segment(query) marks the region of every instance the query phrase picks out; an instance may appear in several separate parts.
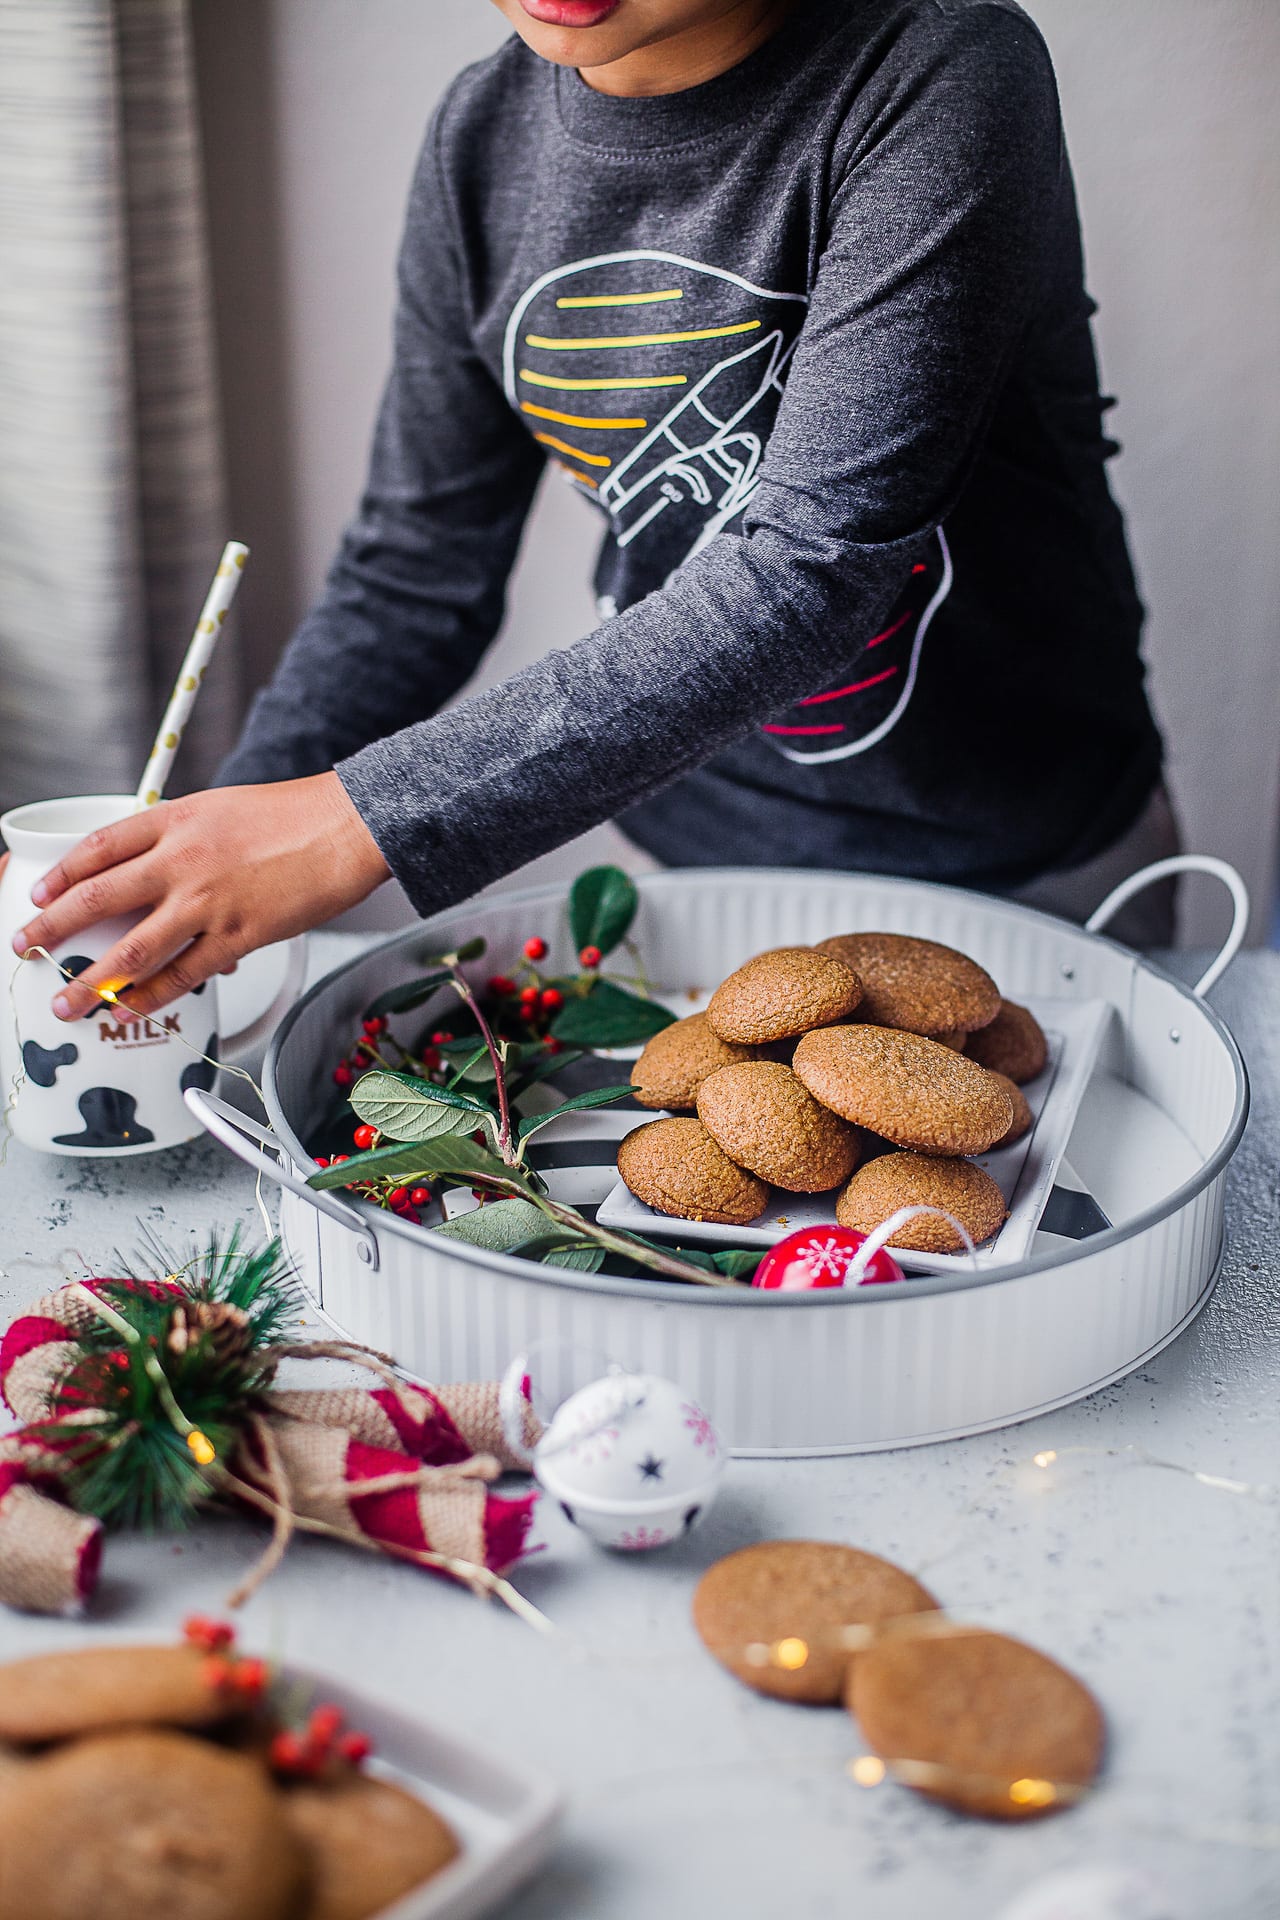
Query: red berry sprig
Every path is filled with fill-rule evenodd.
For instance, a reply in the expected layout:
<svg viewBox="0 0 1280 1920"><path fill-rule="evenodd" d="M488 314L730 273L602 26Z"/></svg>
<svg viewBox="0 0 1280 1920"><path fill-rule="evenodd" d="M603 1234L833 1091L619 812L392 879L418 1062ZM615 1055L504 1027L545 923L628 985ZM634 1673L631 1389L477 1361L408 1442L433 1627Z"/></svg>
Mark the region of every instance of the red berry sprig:
<svg viewBox="0 0 1280 1920"><path fill-rule="evenodd" d="M229 1624L201 1615L192 1615L184 1622L183 1633L188 1643L206 1654L201 1670L204 1683L214 1692L235 1696L244 1706L260 1699L266 1691L269 1676L266 1663L259 1658L239 1656L235 1651L235 1631Z"/></svg>
<svg viewBox="0 0 1280 1920"><path fill-rule="evenodd" d="M334 1760L353 1767L359 1767L373 1750L373 1743L366 1734L353 1730L344 1731L344 1714L332 1703L322 1703L314 1708L302 1732L286 1729L275 1735L268 1750L269 1764L278 1775L295 1778L315 1778Z"/></svg>
<svg viewBox="0 0 1280 1920"><path fill-rule="evenodd" d="M593 971L599 968L603 957L600 949L592 944L581 949L579 956L579 963L584 970Z"/></svg>

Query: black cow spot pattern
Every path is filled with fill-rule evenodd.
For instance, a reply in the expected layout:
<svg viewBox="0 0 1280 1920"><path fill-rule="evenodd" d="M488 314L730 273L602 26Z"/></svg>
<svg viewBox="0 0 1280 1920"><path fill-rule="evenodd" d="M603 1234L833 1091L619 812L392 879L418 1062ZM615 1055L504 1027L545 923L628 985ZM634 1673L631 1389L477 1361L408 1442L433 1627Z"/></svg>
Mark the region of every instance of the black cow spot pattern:
<svg viewBox="0 0 1280 1920"><path fill-rule="evenodd" d="M698 1504L688 1510L684 1517L683 1526L684 1532L689 1530L693 1527L701 1512L701 1508Z"/></svg>
<svg viewBox="0 0 1280 1920"><path fill-rule="evenodd" d="M205 1091L210 1091L215 1083L217 1072L218 1048L218 1035L211 1032L203 1050L208 1059L194 1061L186 1067L180 1078L180 1085L183 1092L193 1087Z"/></svg>
<svg viewBox="0 0 1280 1920"><path fill-rule="evenodd" d="M50 1088L54 1086L58 1069L74 1064L79 1056L79 1049L72 1043L66 1043L55 1049L46 1049L33 1040L23 1043L22 1056L26 1075L31 1083L42 1088Z"/></svg>
<svg viewBox="0 0 1280 1920"><path fill-rule="evenodd" d="M193 996L198 996L204 993L209 982L206 979L190 990Z"/></svg>
<svg viewBox="0 0 1280 1920"><path fill-rule="evenodd" d="M577 1522L573 1511L567 1502L561 1501L559 1504L562 1512L569 1523L576 1526Z"/></svg>
<svg viewBox="0 0 1280 1920"><path fill-rule="evenodd" d="M136 1097L121 1090L108 1087L93 1087L81 1094L77 1104L84 1123L84 1132L54 1136L54 1143L87 1149L116 1149L152 1143L155 1134L136 1120Z"/></svg>

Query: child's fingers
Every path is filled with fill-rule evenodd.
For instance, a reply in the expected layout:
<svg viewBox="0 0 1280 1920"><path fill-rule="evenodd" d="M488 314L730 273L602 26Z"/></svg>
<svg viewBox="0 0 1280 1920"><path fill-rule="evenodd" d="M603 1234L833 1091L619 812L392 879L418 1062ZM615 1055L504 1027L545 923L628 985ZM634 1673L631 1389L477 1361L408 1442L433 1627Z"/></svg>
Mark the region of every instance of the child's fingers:
<svg viewBox="0 0 1280 1920"><path fill-rule="evenodd" d="M166 808L161 805L92 832L83 839L32 888L32 901L40 908L58 898L72 886L138 855L154 845L161 831Z"/></svg>
<svg viewBox="0 0 1280 1920"><path fill-rule="evenodd" d="M139 998L150 979L185 949L197 931L170 910L153 912L131 929L99 960L61 988L52 1001L52 1010L57 1018L73 1022L101 1004L103 989L118 995L132 1007L140 1007Z"/></svg>
<svg viewBox="0 0 1280 1920"><path fill-rule="evenodd" d="M132 913L156 904L160 889L153 864L142 860L129 860L72 886L49 907L13 936L13 949L21 954L38 945L51 950L80 932L110 918Z"/></svg>
<svg viewBox="0 0 1280 1920"><path fill-rule="evenodd" d="M149 1015L193 990L216 974L234 970L234 963L228 965L229 947L214 935L200 935L181 951L174 959L139 986L135 986L121 996L132 1011L141 1015Z"/></svg>

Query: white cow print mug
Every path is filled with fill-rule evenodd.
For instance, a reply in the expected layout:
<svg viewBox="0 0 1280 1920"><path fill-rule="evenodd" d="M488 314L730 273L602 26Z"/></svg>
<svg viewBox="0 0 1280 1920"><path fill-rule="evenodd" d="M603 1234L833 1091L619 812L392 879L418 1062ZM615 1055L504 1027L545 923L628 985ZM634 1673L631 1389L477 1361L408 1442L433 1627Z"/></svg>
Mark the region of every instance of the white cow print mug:
<svg viewBox="0 0 1280 1920"><path fill-rule="evenodd" d="M34 1149L59 1155L124 1156L158 1151L192 1139L203 1131L182 1100L187 1087L213 1087L217 1061L250 1051L268 1035L301 987L306 945L301 939L289 943L285 980L268 1009L237 1034L219 1033L216 979L146 1019L135 1019L123 1006L103 1003L72 1024L56 1020L50 1005L60 983L54 968L39 955L24 961L12 952L12 937L37 914L30 888L89 832L128 816L136 805L133 796L86 796L44 801L20 807L0 816L0 833L11 856L0 885L0 1100L15 1138ZM53 951L53 959L74 976L103 956L138 919L139 915L101 921Z"/></svg>

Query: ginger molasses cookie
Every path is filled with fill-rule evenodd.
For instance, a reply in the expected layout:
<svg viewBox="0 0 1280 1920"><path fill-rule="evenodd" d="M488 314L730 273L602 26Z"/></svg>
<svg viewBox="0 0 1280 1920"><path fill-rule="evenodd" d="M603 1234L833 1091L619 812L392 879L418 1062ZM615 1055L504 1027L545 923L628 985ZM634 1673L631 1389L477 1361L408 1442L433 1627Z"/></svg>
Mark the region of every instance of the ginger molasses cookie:
<svg viewBox="0 0 1280 1920"><path fill-rule="evenodd" d="M836 1218L840 1225L869 1234L900 1208L917 1205L940 1207L962 1222L976 1246L991 1237L1003 1223L1008 1211L1000 1188L984 1169L963 1158L896 1152L874 1158L856 1172L836 1201ZM919 1215L898 1228L889 1241L890 1248L941 1253L964 1252L964 1243L952 1227L935 1215Z"/></svg>
<svg viewBox="0 0 1280 1920"><path fill-rule="evenodd" d="M686 1017L661 1030L648 1041L634 1065L630 1077L637 1103L646 1108L677 1110L694 1108L699 1085L711 1074L724 1067L756 1058L756 1049L720 1039L703 1012Z"/></svg>
<svg viewBox="0 0 1280 1920"><path fill-rule="evenodd" d="M1047 1060L1047 1045L1044 1033L1030 1010L1014 1001L1002 1000L998 1014L985 1029L970 1034L965 1049L967 1056L990 1070L1003 1074L1020 1086L1033 1079L1043 1070Z"/></svg>
<svg viewBox="0 0 1280 1920"><path fill-rule="evenodd" d="M5 1791L6 1834L0 1853L0 1920L214 1920L295 1920L306 1881L307 1856L287 1824L281 1796L258 1761L178 1732L141 1729L73 1741L35 1759Z"/></svg>
<svg viewBox="0 0 1280 1920"><path fill-rule="evenodd" d="M902 1146L926 1153L965 1154L985 1151L1006 1132L1013 1118L1011 1098L986 1071L964 1056L925 1037L881 1027L860 1025L832 1027L808 1033L798 1043L792 1063L795 1074L822 1105Z"/></svg>
<svg viewBox="0 0 1280 1920"><path fill-rule="evenodd" d="M993 1076L1007 1091L1013 1104L1014 1117L1008 1132L993 1144L997 1147L1007 1146L1022 1138L1033 1126L1033 1113L1020 1087L1005 1074L989 1069Z"/></svg>
<svg viewBox="0 0 1280 1920"><path fill-rule="evenodd" d="M930 1797L965 1811L1010 1820L1032 1817L1068 1803L1097 1776L1102 1757L1106 1729L1100 1707L1086 1687L1052 1659L1021 1642L998 1633L956 1625L949 1633L887 1635L859 1656L849 1675L846 1701L870 1747L887 1763L924 1763L930 1772L905 1781Z"/></svg>
<svg viewBox="0 0 1280 1920"><path fill-rule="evenodd" d="M825 1705L840 1700L852 1654L838 1643L839 1628L872 1624L938 1607L936 1600L910 1574L873 1555L839 1544L794 1540L760 1542L733 1553L708 1568L695 1591L692 1607L695 1628L710 1652L738 1679L758 1692L797 1702ZM795 1664L754 1664L747 1651L787 1641L796 1643L783 1650Z"/></svg>
<svg viewBox="0 0 1280 1920"><path fill-rule="evenodd" d="M929 939L875 932L838 935L818 943L818 950L836 955L856 972L864 987L859 1010L860 1021L930 1036L981 1028L996 1017L1000 1004L999 991L989 974L965 954Z"/></svg>
<svg viewBox="0 0 1280 1920"><path fill-rule="evenodd" d="M118 1728L143 1725L202 1728L230 1719L242 1709L242 1702L218 1688L209 1678L207 1656L194 1646L99 1646L33 1656L0 1667L0 1740L22 1747Z"/></svg>
<svg viewBox="0 0 1280 1920"><path fill-rule="evenodd" d="M285 1795L288 1822L311 1858L311 1895L303 1911L306 1920L368 1920L438 1873L460 1854L459 1844L451 1828L429 1806L394 1784L356 1775L333 1786L301 1784Z"/></svg>
<svg viewBox="0 0 1280 1920"><path fill-rule="evenodd" d="M818 1103L787 1066L772 1061L751 1061L722 1068L702 1083L697 1096L698 1117L731 1161L786 1191L805 1193L826 1192L847 1180L860 1160L861 1146L858 1129Z"/></svg>
<svg viewBox="0 0 1280 1920"><path fill-rule="evenodd" d="M860 1003L862 989L857 974L836 957L809 947L778 948L755 956L729 976L713 994L706 1013L715 1032L724 1040L741 1044L759 1045L794 1037L848 1017Z"/></svg>
<svg viewBox="0 0 1280 1920"><path fill-rule="evenodd" d="M676 1217L739 1225L755 1220L767 1205L768 1190L764 1182L729 1159L699 1120L691 1118L671 1118L649 1122L633 1130L618 1144L617 1169L628 1188L640 1199L658 1211Z"/></svg>

